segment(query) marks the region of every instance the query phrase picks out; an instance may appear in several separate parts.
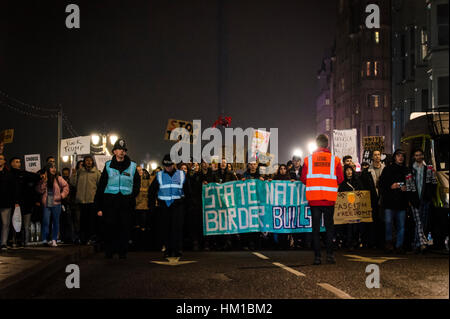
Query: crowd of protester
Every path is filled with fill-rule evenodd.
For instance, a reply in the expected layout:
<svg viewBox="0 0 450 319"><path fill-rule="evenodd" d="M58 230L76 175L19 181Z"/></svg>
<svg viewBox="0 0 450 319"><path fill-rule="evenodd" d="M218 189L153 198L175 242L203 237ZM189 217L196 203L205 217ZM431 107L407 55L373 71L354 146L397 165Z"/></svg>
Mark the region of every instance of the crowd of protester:
<svg viewBox="0 0 450 319"><path fill-rule="evenodd" d="M95 245L98 249L102 249L104 226L95 206L95 197L100 181L101 173L97 168L92 155L87 155L73 168L64 168L61 173L57 171L54 157L48 157L44 168L36 174L23 170L21 158L11 157L8 162L4 154L0 154L0 189L1 251L20 246L47 245L53 247L63 244ZM342 159L344 181L339 186L339 192L366 190L370 192L373 222L335 225L333 239L335 248L352 251L359 248L383 249L387 252L403 253L408 249L422 254L429 246L431 233L430 214L432 198L437 183L433 167L424 162L424 152L419 149L414 152L411 167L405 166L405 153L399 150L394 153L391 161L382 164L380 151L374 151L371 164L363 163L358 173L350 155ZM205 162L178 164L175 169L184 171L190 191L183 207L183 249L201 250L272 249L311 249L312 233L288 234L255 233L209 236L203 236L202 185L209 183L224 183L232 181L255 179L266 181L279 180L300 182L302 174L302 159L295 155L288 163L279 165L275 174L260 174L261 165L255 162L247 163L247 169L242 173L236 171L233 165L223 160L209 164ZM130 233L129 246L131 250L166 250L167 240L161 223L166 219L157 200L151 203L156 174L163 168L159 167L150 173L145 169L138 166L137 170L140 180L140 188L135 201L135 210L129 220ZM22 229L17 233L12 226L12 216L16 207L20 207L22 218Z"/></svg>

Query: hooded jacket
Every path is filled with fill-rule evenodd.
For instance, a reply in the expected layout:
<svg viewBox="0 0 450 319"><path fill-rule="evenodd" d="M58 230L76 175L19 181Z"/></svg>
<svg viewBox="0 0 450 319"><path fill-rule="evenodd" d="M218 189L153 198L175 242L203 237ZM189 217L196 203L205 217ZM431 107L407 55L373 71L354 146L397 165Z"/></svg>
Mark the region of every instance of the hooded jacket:
<svg viewBox="0 0 450 319"><path fill-rule="evenodd" d="M75 175L71 176L70 181L71 185L76 188L76 202L82 204L89 204L94 203L95 193L96 195L97 186L99 182L101 174L99 170L95 166L90 169L83 167L77 171Z"/></svg>

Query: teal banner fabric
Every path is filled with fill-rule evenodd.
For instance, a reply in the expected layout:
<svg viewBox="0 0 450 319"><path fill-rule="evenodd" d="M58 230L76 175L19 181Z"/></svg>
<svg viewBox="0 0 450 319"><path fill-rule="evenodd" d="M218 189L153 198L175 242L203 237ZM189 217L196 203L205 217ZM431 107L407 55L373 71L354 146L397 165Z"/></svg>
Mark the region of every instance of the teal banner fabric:
<svg viewBox="0 0 450 319"><path fill-rule="evenodd" d="M298 181L264 181L254 179L243 181L235 181L221 184L213 183L203 185L202 194L203 216L203 230L205 235L235 234L240 233L257 232L290 233L312 232L312 225L311 214L306 197L304 184ZM322 220L321 231L325 231Z"/></svg>

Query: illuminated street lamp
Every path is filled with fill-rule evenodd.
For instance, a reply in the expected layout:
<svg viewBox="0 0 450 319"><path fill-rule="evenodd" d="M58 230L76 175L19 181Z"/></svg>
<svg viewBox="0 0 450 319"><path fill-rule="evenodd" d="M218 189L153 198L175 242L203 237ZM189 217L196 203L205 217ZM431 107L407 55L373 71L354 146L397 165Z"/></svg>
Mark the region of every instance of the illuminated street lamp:
<svg viewBox="0 0 450 319"><path fill-rule="evenodd" d="M69 160L69 156L66 155L62 157L64 163L67 163Z"/></svg>
<svg viewBox="0 0 450 319"><path fill-rule="evenodd" d="M112 146L116 143L119 138L116 134L99 134L95 133L91 135L91 140L93 145L99 147L97 148L101 148L101 151L95 151L93 152L101 153L107 155L111 155L107 148L108 137L110 142Z"/></svg>
<svg viewBox="0 0 450 319"><path fill-rule="evenodd" d="M293 156L303 157L301 156L303 156L303 152L302 150L298 148L299 149L295 149L293 152Z"/></svg>
<svg viewBox="0 0 450 319"><path fill-rule="evenodd" d="M115 144L118 139L118 136L114 134L109 136L110 140L110 142L113 146Z"/></svg>
<svg viewBox="0 0 450 319"><path fill-rule="evenodd" d="M308 149L310 154L311 154L317 149L317 145L316 142L310 142L308 145Z"/></svg>
<svg viewBox="0 0 450 319"><path fill-rule="evenodd" d="M91 134L91 139L93 144L96 145L98 145L100 141L100 136L97 134L93 134L92 136Z"/></svg>
<svg viewBox="0 0 450 319"><path fill-rule="evenodd" d="M154 170L157 168L157 163L156 162L152 162L151 165L151 169Z"/></svg>

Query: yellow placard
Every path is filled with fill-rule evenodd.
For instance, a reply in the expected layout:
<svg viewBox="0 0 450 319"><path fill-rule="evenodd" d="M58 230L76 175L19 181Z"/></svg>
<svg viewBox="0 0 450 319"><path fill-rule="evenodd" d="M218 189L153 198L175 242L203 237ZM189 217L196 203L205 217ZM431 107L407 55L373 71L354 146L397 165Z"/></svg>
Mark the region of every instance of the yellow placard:
<svg viewBox="0 0 450 319"><path fill-rule="evenodd" d="M370 195L370 191L355 191L353 192L339 192L335 205L334 214L334 224L338 225L341 224L357 223L362 222L372 222L372 211Z"/></svg>
<svg viewBox="0 0 450 319"><path fill-rule="evenodd" d="M177 128L182 128L186 129L189 133L189 135L183 136L179 136L178 140L182 140L187 143L195 144L199 135L199 128L195 127L194 128L194 123L192 121L188 121L173 119L169 119L168 122L165 132L164 137L165 140L171 140L170 136L173 130Z"/></svg>
<svg viewBox="0 0 450 319"><path fill-rule="evenodd" d="M4 143L5 144L12 143L13 141L14 133L14 129L7 129L0 132L0 141Z"/></svg>

